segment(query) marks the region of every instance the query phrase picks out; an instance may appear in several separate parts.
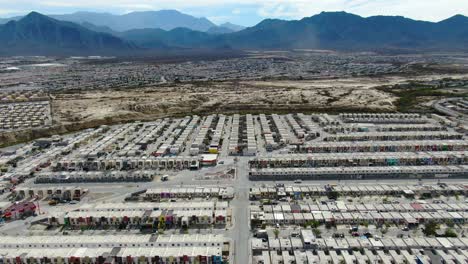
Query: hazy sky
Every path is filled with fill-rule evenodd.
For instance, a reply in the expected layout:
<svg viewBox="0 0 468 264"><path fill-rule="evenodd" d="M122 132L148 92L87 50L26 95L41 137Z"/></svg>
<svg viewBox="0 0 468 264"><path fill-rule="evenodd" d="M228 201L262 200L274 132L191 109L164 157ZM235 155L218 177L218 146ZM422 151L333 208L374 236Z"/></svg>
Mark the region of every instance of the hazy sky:
<svg viewBox="0 0 468 264"><path fill-rule="evenodd" d="M468 15L468 0L0 0L0 17L5 17L24 14L32 10L47 14L54 14L69 13L77 11L90 11L107 12L121 14L133 11L138 11L168 9L175 9L199 17L206 17L217 23L227 22L227 21L246 26L251 26L266 18L298 19L325 11L346 11L364 16L381 15L400 15L416 19L434 21L439 21L456 14Z"/></svg>

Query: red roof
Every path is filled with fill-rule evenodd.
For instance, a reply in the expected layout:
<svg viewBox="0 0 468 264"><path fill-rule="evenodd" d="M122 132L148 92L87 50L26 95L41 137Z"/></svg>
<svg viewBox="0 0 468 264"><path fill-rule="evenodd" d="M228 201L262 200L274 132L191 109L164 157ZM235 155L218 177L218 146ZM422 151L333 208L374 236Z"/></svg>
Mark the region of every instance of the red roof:
<svg viewBox="0 0 468 264"><path fill-rule="evenodd" d="M422 205L418 203L411 203L410 205L416 210L422 210L424 209Z"/></svg>
<svg viewBox="0 0 468 264"><path fill-rule="evenodd" d="M19 203L15 203L5 210L5 213L16 211L19 212L31 211L35 211L36 209L36 205L32 202L21 202Z"/></svg>

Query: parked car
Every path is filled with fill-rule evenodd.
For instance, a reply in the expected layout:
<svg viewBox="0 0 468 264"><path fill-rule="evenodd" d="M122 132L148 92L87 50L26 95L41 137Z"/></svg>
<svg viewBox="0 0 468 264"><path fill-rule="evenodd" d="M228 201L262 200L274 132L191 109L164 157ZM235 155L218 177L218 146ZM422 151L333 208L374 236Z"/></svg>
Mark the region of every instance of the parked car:
<svg viewBox="0 0 468 264"><path fill-rule="evenodd" d="M344 234L340 233L334 233L333 236L335 238L344 238L345 237Z"/></svg>

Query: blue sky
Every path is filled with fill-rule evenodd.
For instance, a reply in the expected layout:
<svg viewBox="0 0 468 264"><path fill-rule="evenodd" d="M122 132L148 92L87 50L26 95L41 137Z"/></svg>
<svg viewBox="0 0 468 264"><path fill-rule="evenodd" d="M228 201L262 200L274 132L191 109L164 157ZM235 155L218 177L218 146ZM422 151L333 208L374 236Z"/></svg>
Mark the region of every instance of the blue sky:
<svg viewBox="0 0 468 264"><path fill-rule="evenodd" d="M216 23L230 22L246 26L252 26L266 18L298 19L325 11L345 11L364 16L381 15L400 15L415 19L433 21L439 21L456 14L468 15L468 0L0 0L0 17L6 17L24 14L34 10L46 14L56 14L69 13L77 11L94 11L121 14L136 11L141 11L167 9L175 9L199 17L206 17Z"/></svg>

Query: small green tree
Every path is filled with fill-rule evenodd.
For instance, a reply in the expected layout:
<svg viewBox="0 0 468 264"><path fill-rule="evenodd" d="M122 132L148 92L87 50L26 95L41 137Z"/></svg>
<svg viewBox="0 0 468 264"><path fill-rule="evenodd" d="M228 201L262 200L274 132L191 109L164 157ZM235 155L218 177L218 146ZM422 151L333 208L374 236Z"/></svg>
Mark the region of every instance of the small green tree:
<svg viewBox="0 0 468 264"><path fill-rule="evenodd" d="M273 233L274 232L275 239L278 239L280 231L278 229L274 229Z"/></svg>
<svg viewBox="0 0 468 264"><path fill-rule="evenodd" d="M369 226L369 222L368 221L364 221L360 224L363 226L367 228Z"/></svg>
<svg viewBox="0 0 468 264"><path fill-rule="evenodd" d="M308 221L307 224L309 226L312 228L317 228L320 224L319 222L315 220L310 220L312 221Z"/></svg>
<svg viewBox="0 0 468 264"><path fill-rule="evenodd" d="M447 230L446 228L445 235L444 233L445 237L449 237L453 238L457 237L457 235L455 231L453 229L449 228Z"/></svg>
<svg viewBox="0 0 468 264"><path fill-rule="evenodd" d="M424 230L423 228L423 233L427 236L435 236L438 229L439 229L439 225L435 222L433 221L429 221L425 226Z"/></svg>
<svg viewBox="0 0 468 264"><path fill-rule="evenodd" d="M320 237L321 235L321 231L319 229L313 228L315 229L312 229L313 234L317 237Z"/></svg>
<svg viewBox="0 0 468 264"><path fill-rule="evenodd" d="M163 218L160 218L158 224L158 231L160 232L164 231L166 226L165 221Z"/></svg>

